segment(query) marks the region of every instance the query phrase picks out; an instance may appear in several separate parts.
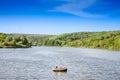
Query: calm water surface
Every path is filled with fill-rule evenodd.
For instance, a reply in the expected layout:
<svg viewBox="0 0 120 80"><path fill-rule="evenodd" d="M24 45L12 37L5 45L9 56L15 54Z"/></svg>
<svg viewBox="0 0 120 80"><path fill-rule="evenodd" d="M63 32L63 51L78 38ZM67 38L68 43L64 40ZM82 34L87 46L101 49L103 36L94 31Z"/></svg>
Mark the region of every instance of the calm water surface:
<svg viewBox="0 0 120 80"><path fill-rule="evenodd" d="M68 48L50 47L31 47L33 48L21 49L0 49L0 80L120 80L120 52L115 51L111 51L95 49ZM52 72L52 70L55 66L66 67L68 68L68 71L65 73L58 73Z"/></svg>

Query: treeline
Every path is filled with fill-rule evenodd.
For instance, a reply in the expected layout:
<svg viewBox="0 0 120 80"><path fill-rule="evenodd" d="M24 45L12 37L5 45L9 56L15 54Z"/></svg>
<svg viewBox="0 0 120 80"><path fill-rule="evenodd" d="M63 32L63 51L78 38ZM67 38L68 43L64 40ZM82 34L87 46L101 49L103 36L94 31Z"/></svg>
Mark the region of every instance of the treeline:
<svg viewBox="0 0 120 80"><path fill-rule="evenodd" d="M28 39L32 46L39 46L39 43L43 40L50 37L53 37L55 35L51 35L39 34L22 34L14 33L10 33L12 34L7 34L8 36L15 37L20 37L21 35L25 35L27 39Z"/></svg>
<svg viewBox="0 0 120 80"><path fill-rule="evenodd" d="M7 34L1 33L0 34L0 48L26 48L31 47L31 43L29 41L26 37L27 36L21 35L20 37L8 36Z"/></svg>
<svg viewBox="0 0 120 80"><path fill-rule="evenodd" d="M96 48L109 49L116 50L120 50L120 31L109 31L107 32L79 32L67 34L62 34L57 36L51 37L41 41L39 44L41 45L39 46L59 46L74 47L79 47L92 48Z"/></svg>
<svg viewBox="0 0 120 80"><path fill-rule="evenodd" d="M61 46L70 47L77 47L94 48L110 49L115 50L120 50L120 31L109 31L105 32L78 32L74 33L62 34L57 36L53 35L48 35L32 34L8 34L0 33L0 47L3 48L25 48L33 46L59 46L63 47Z"/></svg>

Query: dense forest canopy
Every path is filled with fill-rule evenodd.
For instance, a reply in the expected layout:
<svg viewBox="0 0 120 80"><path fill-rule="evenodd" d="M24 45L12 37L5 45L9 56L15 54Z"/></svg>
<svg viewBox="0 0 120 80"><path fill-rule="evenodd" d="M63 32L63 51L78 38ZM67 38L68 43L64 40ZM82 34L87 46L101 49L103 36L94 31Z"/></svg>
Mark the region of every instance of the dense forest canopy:
<svg viewBox="0 0 120 80"><path fill-rule="evenodd" d="M0 47L11 48L15 48L24 47L24 48L32 46L59 46L64 47L62 46L69 47L75 47L94 48L109 49L116 50L120 50L120 31L105 31L101 32L81 32L69 33L58 35L48 35L32 34L8 34L0 33Z"/></svg>
<svg viewBox="0 0 120 80"><path fill-rule="evenodd" d="M55 35L51 35L39 34L22 34L14 33L10 33L12 34L7 34L8 36L15 37L20 37L21 35L25 35L26 37L32 45L33 46L38 46L41 41L47 38L54 36Z"/></svg>
<svg viewBox="0 0 120 80"><path fill-rule="evenodd" d="M26 48L31 47L31 43L29 41L26 37L27 36L22 35L18 37L15 37L9 36L6 34L0 33L0 47L3 48Z"/></svg>
<svg viewBox="0 0 120 80"><path fill-rule="evenodd" d="M43 46L58 46L73 47L78 47L93 48L98 48L109 49L116 50L120 50L120 31L106 31L108 32L102 31L104 32L77 32L73 33L63 34L56 36L48 38L40 42L40 45Z"/></svg>

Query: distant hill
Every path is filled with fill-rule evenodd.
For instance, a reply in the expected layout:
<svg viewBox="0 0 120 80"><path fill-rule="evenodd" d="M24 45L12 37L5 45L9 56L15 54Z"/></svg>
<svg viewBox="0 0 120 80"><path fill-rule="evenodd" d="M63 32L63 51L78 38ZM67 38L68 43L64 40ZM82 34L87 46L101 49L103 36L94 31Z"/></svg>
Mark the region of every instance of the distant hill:
<svg viewBox="0 0 120 80"><path fill-rule="evenodd" d="M38 46L39 42L47 38L55 36L56 35L51 35L39 34L24 34L14 33L10 33L12 34L8 34L6 35L17 37L21 37L19 36L24 35L30 40L28 41L32 42L32 45L36 46L37 44Z"/></svg>
<svg viewBox="0 0 120 80"><path fill-rule="evenodd" d="M40 45L43 46L59 46L74 47L79 47L92 48L96 48L109 49L116 50L120 50L120 31L104 31L102 32L79 32L71 33L63 34L56 36L50 37L44 40L40 41Z"/></svg>
<svg viewBox="0 0 120 80"><path fill-rule="evenodd" d="M0 47L6 47L10 46L8 47L13 47L13 46L10 45L15 45L14 47L22 47L37 46L59 46L63 47L63 46L67 47L71 47L92 48L108 49L115 50L120 50L120 30L118 31L111 31L95 32L79 32L69 33L58 35L51 35L35 34L19 34L15 33L9 34L5 34L1 33L0 36L0 45L1 45ZM23 38L23 40L21 36L24 35ZM26 44L23 43L25 42Z"/></svg>

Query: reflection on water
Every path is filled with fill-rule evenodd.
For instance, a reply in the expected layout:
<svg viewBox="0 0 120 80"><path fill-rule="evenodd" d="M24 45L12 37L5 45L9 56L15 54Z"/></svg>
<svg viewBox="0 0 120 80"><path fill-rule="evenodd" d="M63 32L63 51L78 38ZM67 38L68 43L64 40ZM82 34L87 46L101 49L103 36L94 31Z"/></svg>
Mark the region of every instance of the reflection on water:
<svg viewBox="0 0 120 80"><path fill-rule="evenodd" d="M68 48L50 47L31 47L33 48L21 49L0 49L0 80L120 80L120 52L111 51L95 49L90 49L72 48ZM52 69L56 66L63 67L67 67L69 71L65 72L53 72Z"/></svg>
<svg viewBox="0 0 120 80"><path fill-rule="evenodd" d="M62 76L66 74L68 72L55 72L53 73L57 76Z"/></svg>

